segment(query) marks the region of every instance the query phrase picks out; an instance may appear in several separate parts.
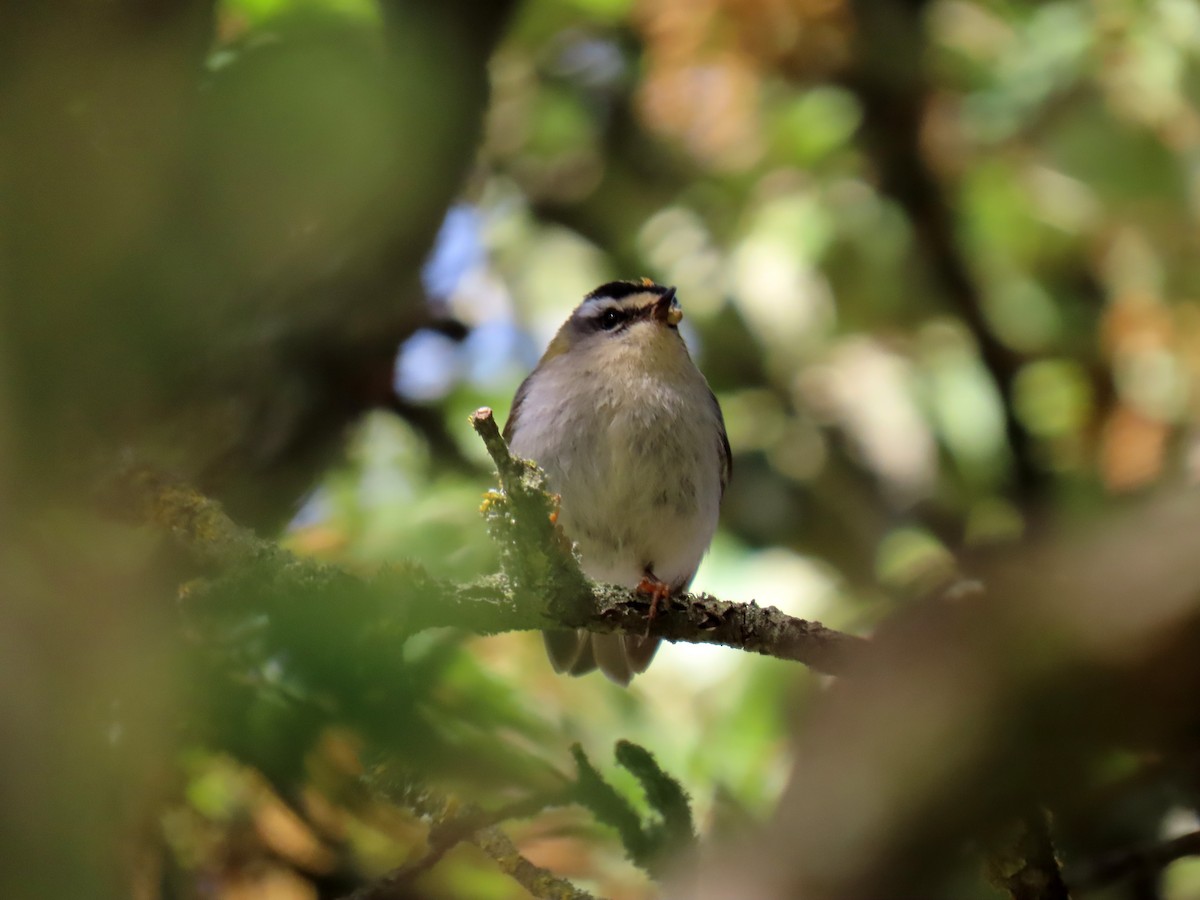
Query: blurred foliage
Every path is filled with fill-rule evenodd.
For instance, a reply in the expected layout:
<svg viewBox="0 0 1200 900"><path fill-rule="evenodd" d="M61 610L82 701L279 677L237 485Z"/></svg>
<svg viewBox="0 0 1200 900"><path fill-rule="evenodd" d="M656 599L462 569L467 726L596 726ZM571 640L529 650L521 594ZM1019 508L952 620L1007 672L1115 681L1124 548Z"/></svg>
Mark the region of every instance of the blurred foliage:
<svg viewBox="0 0 1200 900"><path fill-rule="evenodd" d="M579 801L594 813L599 821L616 829L632 861L654 873L659 872L680 853L689 849L694 841L693 823L688 798L678 783L659 768L652 755L642 748L625 740L617 744L617 761L640 781L659 820L643 823L637 813L601 776L577 744L572 749L579 775L576 792Z"/></svg>
<svg viewBox="0 0 1200 900"><path fill-rule="evenodd" d="M535 0L516 5L369 0L199 0L178 4L84 4L0 12L0 370L0 587L15 600L0 618L2 710L21 739L1 752L6 856L41 861L0 880L5 896L95 895L337 898L427 853L438 817L459 802L486 812L533 804L502 826L525 858L606 897L654 897L655 884L622 856L661 873L672 849L747 829L772 815L787 779L795 734L823 687L793 665L708 646L667 647L631 689L553 676L533 635L416 634L397 652L385 609L333 581L281 596L268 567L198 572L149 536L95 517L88 485L129 456L190 480L294 551L360 576L412 563L460 581L494 572L500 557L477 514L491 466L465 416L485 403L500 412L574 302L602 281L645 275L679 287L686 337L724 407L736 460L719 534L694 587L862 632L1050 529L1083 525L1153 492L1195 482L1200 464L1200 165L1200 8L1188 0L927 0L914 14L899 0ZM1069 862L1197 828L1193 786L1176 770L1148 788L1143 756L1104 751L1095 763L1116 800L1095 820L1061 822ZM412 897L529 897L486 851L465 842L412 875ZM912 93L915 129L879 117L879 87ZM1168 867L1158 896L1195 896L1200 872L1189 860ZM586 807L536 804L575 784L591 786ZM976 310L953 299L954 265L970 278ZM897 17L880 50L869 38L871 15ZM451 799L432 812L412 798L426 788ZM962 879L956 896L990 896L982 880ZM99 836L116 821L122 853ZM592 766L618 745L615 769Z"/></svg>

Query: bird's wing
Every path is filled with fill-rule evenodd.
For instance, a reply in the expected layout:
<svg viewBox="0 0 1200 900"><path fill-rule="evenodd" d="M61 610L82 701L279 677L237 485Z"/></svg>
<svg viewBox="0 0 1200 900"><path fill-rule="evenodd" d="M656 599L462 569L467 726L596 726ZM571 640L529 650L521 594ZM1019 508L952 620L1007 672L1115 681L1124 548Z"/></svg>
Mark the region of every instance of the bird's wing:
<svg viewBox="0 0 1200 900"><path fill-rule="evenodd" d="M732 475L732 454L721 409L714 393L709 389L708 394L710 402L715 413L719 428L718 439L718 454L720 469L720 481L722 498Z"/></svg>
<svg viewBox="0 0 1200 900"><path fill-rule="evenodd" d="M528 394L533 374L533 372L522 381L515 394L510 411L503 429L502 434L506 443L510 443L519 417L522 406Z"/></svg>

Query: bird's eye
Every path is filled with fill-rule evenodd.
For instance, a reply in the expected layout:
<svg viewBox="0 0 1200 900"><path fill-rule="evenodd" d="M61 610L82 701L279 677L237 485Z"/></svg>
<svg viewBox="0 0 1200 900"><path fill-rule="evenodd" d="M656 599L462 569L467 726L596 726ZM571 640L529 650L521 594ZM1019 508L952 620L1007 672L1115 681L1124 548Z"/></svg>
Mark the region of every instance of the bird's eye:
<svg viewBox="0 0 1200 900"><path fill-rule="evenodd" d="M614 329L622 320L622 314L616 309L610 308L603 313L600 318L600 325L605 331Z"/></svg>

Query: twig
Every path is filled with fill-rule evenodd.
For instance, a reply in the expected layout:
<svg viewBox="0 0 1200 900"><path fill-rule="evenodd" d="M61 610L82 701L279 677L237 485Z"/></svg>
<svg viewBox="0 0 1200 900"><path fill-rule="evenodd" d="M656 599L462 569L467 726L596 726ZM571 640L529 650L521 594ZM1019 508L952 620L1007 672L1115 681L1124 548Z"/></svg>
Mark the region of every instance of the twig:
<svg viewBox="0 0 1200 900"><path fill-rule="evenodd" d="M539 900L597 900L592 895L577 888L570 883L553 875L546 870L535 865L521 855L513 843L501 829L493 827L477 832L472 841L496 861L500 868Z"/></svg>
<svg viewBox="0 0 1200 900"><path fill-rule="evenodd" d="M470 416L469 420L473 428L480 437L498 470L502 486L509 492L521 492L521 486L519 481L524 470L516 457L512 456L494 418L493 411L488 407L481 407Z"/></svg>
<svg viewBox="0 0 1200 900"><path fill-rule="evenodd" d="M498 826L502 822L531 816L546 809L566 804L567 795L536 795L491 811L458 804L451 798L424 787L419 796L407 796L398 800L420 815L434 819L428 836L429 851L419 859L396 869L353 892L344 900L386 900L411 896L412 882L433 867L454 847L465 841L475 844L495 860L501 869L536 897L552 900L593 900L591 896L526 859Z"/></svg>
<svg viewBox="0 0 1200 900"><path fill-rule="evenodd" d="M1071 887L1078 889L1092 889L1102 887L1126 877L1159 871L1178 859L1190 856L1200 856L1200 831L1196 831L1162 842L1115 852L1099 859L1089 866L1083 868L1079 875L1070 879Z"/></svg>
<svg viewBox="0 0 1200 900"><path fill-rule="evenodd" d="M429 851L419 859L397 871L397 877L408 880L431 868L439 862L450 849L465 840L470 840L480 832L493 829L501 823L509 820L528 818L548 809L566 805L573 801L564 793L550 796L538 795L489 811L472 807L460 809L453 815L444 815L450 804L443 811L443 817L432 826L428 839Z"/></svg>

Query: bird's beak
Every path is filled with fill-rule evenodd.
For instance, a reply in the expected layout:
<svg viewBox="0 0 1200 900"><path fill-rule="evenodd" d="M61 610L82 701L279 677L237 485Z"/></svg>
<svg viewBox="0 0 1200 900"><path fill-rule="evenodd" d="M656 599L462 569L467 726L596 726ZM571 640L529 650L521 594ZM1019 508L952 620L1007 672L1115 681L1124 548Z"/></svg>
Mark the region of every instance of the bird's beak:
<svg viewBox="0 0 1200 900"><path fill-rule="evenodd" d="M681 320L683 316L682 309L676 298L676 287L669 287L654 305L653 310L653 315L656 320L670 326L676 326Z"/></svg>

